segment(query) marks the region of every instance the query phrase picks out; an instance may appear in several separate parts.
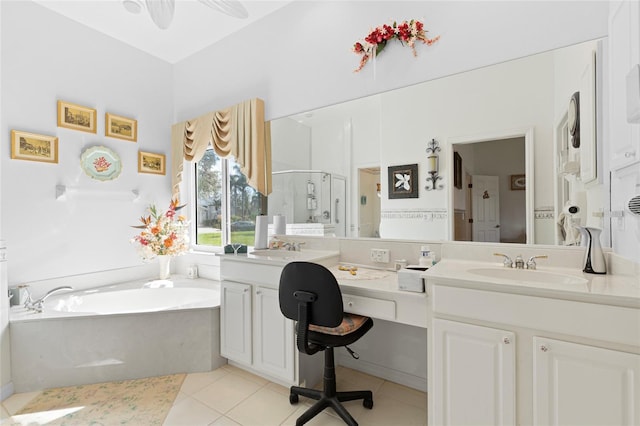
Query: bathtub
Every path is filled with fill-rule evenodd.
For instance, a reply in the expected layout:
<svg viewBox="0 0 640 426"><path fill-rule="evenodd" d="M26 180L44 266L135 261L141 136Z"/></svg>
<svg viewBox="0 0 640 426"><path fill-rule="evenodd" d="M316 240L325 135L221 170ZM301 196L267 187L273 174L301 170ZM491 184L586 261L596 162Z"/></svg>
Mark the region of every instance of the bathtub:
<svg viewBox="0 0 640 426"><path fill-rule="evenodd" d="M226 363L219 350L220 321L219 317L220 291L219 282L205 279L191 279L173 276L171 280L153 281L140 280L79 291L58 293L47 298L42 314L16 307L11 308L10 321L13 384L15 392L25 392L55 387L123 380L178 373L207 372Z"/></svg>

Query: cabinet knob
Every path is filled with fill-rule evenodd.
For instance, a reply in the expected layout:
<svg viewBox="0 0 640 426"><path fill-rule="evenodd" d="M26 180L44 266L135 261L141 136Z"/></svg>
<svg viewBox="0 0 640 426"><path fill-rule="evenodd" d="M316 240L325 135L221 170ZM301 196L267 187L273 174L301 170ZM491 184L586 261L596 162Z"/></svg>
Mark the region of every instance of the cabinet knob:
<svg viewBox="0 0 640 426"><path fill-rule="evenodd" d="M257 290L256 293L258 295L262 294L262 291L261 290Z"/></svg>
<svg viewBox="0 0 640 426"><path fill-rule="evenodd" d="M353 306L353 302L349 301L351 302L348 302L348 306L351 307Z"/></svg>
<svg viewBox="0 0 640 426"><path fill-rule="evenodd" d="M542 352L546 352L550 349L545 345L541 345L540 348L540 349Z"/></svg>
<svg viewBox="0 0 640 426"><path fill-rule="evenodd" d="M250 289L246 288L243 290L243 293L247 293L249 290Z"/></svg>
<svg viewBox="0 0 640 426"><path fill-rule="evenodd" d="M627 158L635 157L636 156L636 152L634 151L629 151L624 153L624 157Z"/></svg>
<svg viewBox="0 0 640 426"><path fill-rule="evenodd" d="M503 339L503 343L506 344L510 344L511 342L510 338L508 337L504 337Z"/></svg>

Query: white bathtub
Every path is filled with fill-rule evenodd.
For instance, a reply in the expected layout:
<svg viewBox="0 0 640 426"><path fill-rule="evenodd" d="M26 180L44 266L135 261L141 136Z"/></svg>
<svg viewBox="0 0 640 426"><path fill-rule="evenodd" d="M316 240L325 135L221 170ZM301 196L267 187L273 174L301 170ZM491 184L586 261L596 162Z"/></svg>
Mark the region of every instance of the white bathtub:
<svg viewBox="0 0 640 426"><path fill-rule="evenodd" d="M35 313L19 307L12 308L10 318L12 365L12 380L16 393L55 387L173 374L209 371L226 363L219 350L219 326L220 285L216 281L173 277L172 281L136 281L75 292L64 292L50 296L45 302L43 313Z"/></svg>

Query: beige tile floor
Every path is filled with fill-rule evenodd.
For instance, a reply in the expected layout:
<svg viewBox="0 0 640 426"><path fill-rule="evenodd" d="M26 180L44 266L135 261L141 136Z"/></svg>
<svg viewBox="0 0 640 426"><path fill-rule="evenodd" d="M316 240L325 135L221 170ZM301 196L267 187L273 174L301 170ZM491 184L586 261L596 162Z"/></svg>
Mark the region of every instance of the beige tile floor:
<svg viewBox="0 0 640 426"><path fill-rule="evenodd" d="M295 425L295 421L314 401L301 397L298 405L289 405L289 389L230 365L226 365L212 372L188 374L165 421L163 426L260 426ZM396 426L427 424L427 409L426 394L364 373L342 367L336 369L338 390L349 390L368 389L374 392L374 406L372 410L365 409L360 401L346 402L345 406L361 426L373 425ZM2 424L12 424L11 415L16 413L39 392L32 392L13 395L2 402L0 417ZM333 410L327 409L312 420L309 425L339 426L344 424Z"/></svg>

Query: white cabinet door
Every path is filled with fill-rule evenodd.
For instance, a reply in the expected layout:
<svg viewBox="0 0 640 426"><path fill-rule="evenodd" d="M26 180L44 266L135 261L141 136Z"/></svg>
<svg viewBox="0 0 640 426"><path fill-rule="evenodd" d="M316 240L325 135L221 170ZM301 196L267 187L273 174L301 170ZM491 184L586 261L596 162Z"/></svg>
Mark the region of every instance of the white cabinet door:
<svg viewBox="0 0 640 426"><path fill-rule="evenodd" d="M534 337L534 425L640 425L640 355L616 351L539 337Z"/></svg>
<svg viewBox="0 0 640 426"><path fill-rule="evenodd" d="M295 370L294 366L295 360L294 329L293 321L286 318L280 311L279 303L278 290L257 286L255 290L254 344L254 367L259 370L292 383L295 378Z"/></svg>
<svg viewBox="0 0 640 426"><path fill-rule="evenodd" d="M610 132L610 170L616 170L636 162L640 161L640 125L627 123L627 99L626 76L631 70L632 66L640 62L640 7L637 1L610 2L609 33L609 72L610 78L609 85L610 89L609 108Z"/></svg>
<svg viewBox="0 0 640 426"><path fill-rule="evenodd" d="M250 365L252 361L251 306L251 285L236 283L235 282L223 281L221 287L221 355L229 359Z"/></svg>
<svg viewBox="0 0 640 426"><path fill-rule="evenodd" d="M439 319L433 319L434 367L433 406L435 425L512 425L516 423L515 406L515 336L512 332Z"/></svg>

